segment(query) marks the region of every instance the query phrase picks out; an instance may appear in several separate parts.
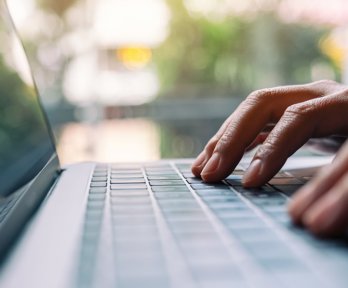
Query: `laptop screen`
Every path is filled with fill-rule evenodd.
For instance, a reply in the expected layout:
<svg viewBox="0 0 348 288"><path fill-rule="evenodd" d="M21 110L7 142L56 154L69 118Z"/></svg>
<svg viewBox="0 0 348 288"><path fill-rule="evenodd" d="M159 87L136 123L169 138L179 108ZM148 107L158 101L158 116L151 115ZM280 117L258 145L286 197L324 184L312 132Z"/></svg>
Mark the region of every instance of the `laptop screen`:
<svg viewBox="0 0 348 288"><path fill-rule="evenodd" d="M8 13L5 1L1 0L0 5L0 118L0 196L5 196L9 194L32 180L45 165L55 152L55 147L43 112L38 98L38 94L33 81L31 71L23 48L14 28Z"/></svg>

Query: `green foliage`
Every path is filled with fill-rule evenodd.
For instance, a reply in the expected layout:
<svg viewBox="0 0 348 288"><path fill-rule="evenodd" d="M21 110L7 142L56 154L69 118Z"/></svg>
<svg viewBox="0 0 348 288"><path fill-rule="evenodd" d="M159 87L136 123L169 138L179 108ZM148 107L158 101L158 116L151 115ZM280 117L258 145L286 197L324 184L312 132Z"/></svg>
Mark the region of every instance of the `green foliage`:
<svg viewBox="0 0 348 288"><path fill-rule="evenodd" d="M283 24L273 12L261 12L253 19L231 16L223 19L213 20L197 15L190 15L183 4L183 0L167 0L172 12L172 18L170 34L166 41L154 53L163 94L171 94L176 97L181 95L195 97L216 97L230 95L243 96L253 90L270 86L311 81L311 70L312 64L318 61L333 66L329 59L321 52L318 44L321 38L328 32L324 29L302 24Z"/></svg>

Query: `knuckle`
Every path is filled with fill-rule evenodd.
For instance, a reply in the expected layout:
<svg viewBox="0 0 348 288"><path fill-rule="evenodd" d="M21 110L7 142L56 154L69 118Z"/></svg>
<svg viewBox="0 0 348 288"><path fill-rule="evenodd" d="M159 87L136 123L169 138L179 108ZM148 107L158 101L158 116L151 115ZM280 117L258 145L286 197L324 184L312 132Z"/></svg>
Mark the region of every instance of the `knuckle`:
<svg viewBox="0 0 348 288"><path fill-rule="evenodd" d="M324 96L328 93L332 93L334 91L340 90L344 88L345 87L341 84L333 80L318 80L320 81L313 82L308 84L308 92L313 92L317 95L315 96Z"/></svg>
<svg viewBox="0 0 348 288"><path fill-rule="evenodd" d="M268 141L261 145L256 153L256 157L261 158L263 159L268 158L276 151L277 147L277 146L274 141Z"/></svg>
<svg viewBox="0 0 348 288"><path fill-rule="evenodd" d="M334 86L339 85L336 81L332 80L324 79L326 80L320 80L313 82L308 85L313 86L317 86L321 87Z"/></svg>
<svg viewBox="0 0 348 288"><path fill-rule="evenodd" d="M299 103L290 106L286 109L283 116L284 118L295 119L302 119L312 115L317 110L316 105L312 105L305 103Z"/></svg>
<svg viewBox="0 0 348 288"><path fill-rule="evenodd" d="M341 101L342 99L342 103L346 104L347 99L348 95L348 88L344 87L340 92L338 95L338 97Z"/></svg>
<svg viewBox="0 0 348 288"><path fill-rule="evenodd" d="M224 133L224 134L220 139L216 145L215 149L214 151L218 153L223 154L225 153L228 146L231 141L231 135L230 137L229 133Z"/></svg>
<svg viewBox="0 0 348 288"><path fill-rule="evenodd" d="M271 101L275 94L274 89L260 89L262 90L257 90L251 93L246 99L247 103L250 103L254 105L256 104L263 103L267 103L270 101Z"/></svg>

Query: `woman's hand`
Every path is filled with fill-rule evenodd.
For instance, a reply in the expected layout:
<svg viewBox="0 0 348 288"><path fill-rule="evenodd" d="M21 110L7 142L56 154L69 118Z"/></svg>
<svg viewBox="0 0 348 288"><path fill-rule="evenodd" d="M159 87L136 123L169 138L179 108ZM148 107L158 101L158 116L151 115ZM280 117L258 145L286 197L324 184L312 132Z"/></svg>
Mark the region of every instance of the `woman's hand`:
<svg viewBox="0 0 348 288"><path fill-rule="evenodd" d="M348 87L332 81L320 81L304 85L280 87L257 91L251 94L247 98L225 122L213 138L209 141L204 150L197 158L192 167L192 171L197 177L201 177L204 181L211 182L222 180L232 172L239 162L247 148L256 144L261 144L243 178L243 185L247 187L256 187L264 184L278 172L287 159L291 155L312 137L323 137L335 134L340 135L348 135ZM327 228L321 227L323 233L332 232L343 225L342 219L345 209L337 207L338 203L344 206L338 198L343 196L348 209L348 173L344 178L344 174L348 171L348 146L338 156L334 164L319 174L313 181L298 192L290 206L290 213L295 221L304 223L314 232L320 233L318 223L324 220L329 210L336 205L336 220L332 220L334 224L329 223ZM274 128L268 133L264 133L270 126Z"/></svg>
<svg viewBox="0 0 348 288"><path fill-rule="evenodd" d="M292 154L312 137L322 137L334 134L348 135L348 88L333 81L322 81L304 85L281 87L257 91L250 95L225 122L215 136L209 141L204 150L198 157L192 167L192 172L197 176L208 182L218 181L223 179L229 175L240 161L246 149L256 141L263 142L256 153L251 164L244 177L244 185L248 187L260 186L272 178L284 164L288 157ZM271 125L275 125L266 138L263 133L265 128Z"/></svg>

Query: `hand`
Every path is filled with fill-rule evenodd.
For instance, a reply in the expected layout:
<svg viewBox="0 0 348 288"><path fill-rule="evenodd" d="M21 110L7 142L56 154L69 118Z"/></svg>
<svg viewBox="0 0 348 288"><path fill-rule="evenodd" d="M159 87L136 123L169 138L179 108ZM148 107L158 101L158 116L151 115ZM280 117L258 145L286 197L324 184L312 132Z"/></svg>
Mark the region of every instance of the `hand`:
<svg viewBox="0 0 348 288"><path fill-rule="evenodd" d="M320 235L329 235L345 233L348 227L348 141L340 151L336 157L335 161L330 165L321 169L313 180L296 192L289 206L289 212L295 222L305 226L314 233Z"/></svg>
<svg viewBox="0 0 348 288"><path fill-rule="evenodd" d="M247 187L254 187L262 185L272 178L284 164L288 157L292 154L312 137L322 137L334 134L348 135L348 88L333 81L320 81L304 85L289 86L257 91L251 94L247 98L225 122L215 136L209 141L204 150L198 157L192 167L192 171L197 177L201 177L204 181L211 182L222 180L230 174L239 162L247 148L256 143L264 142L258 149L252 161L243 178L243 185ZM271 125L275 126L267 136L263 130Z"/></svg>

